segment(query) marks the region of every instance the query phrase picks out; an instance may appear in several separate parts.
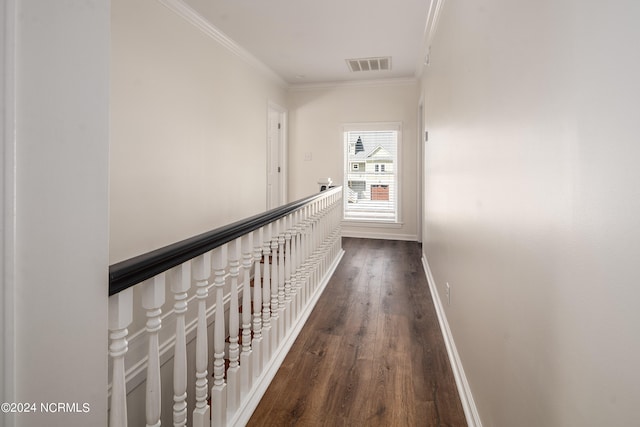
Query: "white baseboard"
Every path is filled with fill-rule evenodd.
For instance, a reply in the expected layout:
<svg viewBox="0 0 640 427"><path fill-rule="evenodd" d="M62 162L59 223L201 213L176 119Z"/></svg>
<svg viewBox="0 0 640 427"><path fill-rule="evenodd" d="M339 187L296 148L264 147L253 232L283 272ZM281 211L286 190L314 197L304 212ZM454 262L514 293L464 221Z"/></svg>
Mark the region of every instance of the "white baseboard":
<svg viewBox="0 0 640 427"><path fill-rule="evenodd" d="M342 237L364 238L371 239L395 240L408 241L418 241L418 235L408 234L389 233L377 232L366 231L352 230L345 230L343 227L342 232Z"/></svg>
<svg viewBox="0 0 640 427"><path fill-rule="evenodd" d="M426 257L423 254L422 261L423 267L425 272L445 343L448 355L467 422L469 427L482 427L481 421L459 356L446 316L437 288Z"/></svg>

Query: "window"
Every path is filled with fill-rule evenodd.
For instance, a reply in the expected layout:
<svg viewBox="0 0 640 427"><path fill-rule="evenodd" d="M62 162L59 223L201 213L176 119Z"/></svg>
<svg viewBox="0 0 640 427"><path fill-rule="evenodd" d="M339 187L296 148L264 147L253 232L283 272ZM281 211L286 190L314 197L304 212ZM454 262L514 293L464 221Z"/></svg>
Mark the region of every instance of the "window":
<svg viewBox="0 0 640 427"><path fill-rule="evenodd" d="M398 184L398 151L401 129L400 123L368 123L362 124L345 125L344 129L345 165L345 176L344 219L357 221L399 222L398 208L399 193Z"/></svg>

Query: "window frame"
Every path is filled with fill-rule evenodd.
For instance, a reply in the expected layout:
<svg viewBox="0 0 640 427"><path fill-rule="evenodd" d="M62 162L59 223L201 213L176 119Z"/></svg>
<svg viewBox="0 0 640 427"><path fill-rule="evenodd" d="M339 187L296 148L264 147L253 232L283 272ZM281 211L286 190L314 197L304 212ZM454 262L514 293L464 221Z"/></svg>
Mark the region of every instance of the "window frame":
<svg viewBox="0 0 640 427"><path fill-rule="evenodd" d="M391 172L384 171L386 173L393 174L393 184L395 187L396 196L394 201L395 205L395 219L384 219L361 217L348 217L347 213L348 195L349 188L347 184L348 176L344 176L343 218L343 222L353 225L376 226L402 226L402 191L401 180L402 170L403 122L364 122L362 123L347 123L342 126L341 138L343 146L343 173L347 174L350 170L348 153L349 147L346 136L346 132L369 131L393 131L397 132L396 144L395 163Z"/></svg>

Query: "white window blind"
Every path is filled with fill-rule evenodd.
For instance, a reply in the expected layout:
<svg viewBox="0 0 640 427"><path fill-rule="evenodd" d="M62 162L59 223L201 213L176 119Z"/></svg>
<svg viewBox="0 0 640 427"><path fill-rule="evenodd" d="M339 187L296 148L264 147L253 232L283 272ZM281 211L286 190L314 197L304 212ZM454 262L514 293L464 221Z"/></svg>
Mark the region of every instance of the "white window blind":
<svg viewBox="0 0 640 427"><path fill-rule="evenodd" d="M351 125L345 126L344 136L345 158L344 216L344 220L394 222L398 222L398 142L400 135L400 124L373 124Z"/></svg>

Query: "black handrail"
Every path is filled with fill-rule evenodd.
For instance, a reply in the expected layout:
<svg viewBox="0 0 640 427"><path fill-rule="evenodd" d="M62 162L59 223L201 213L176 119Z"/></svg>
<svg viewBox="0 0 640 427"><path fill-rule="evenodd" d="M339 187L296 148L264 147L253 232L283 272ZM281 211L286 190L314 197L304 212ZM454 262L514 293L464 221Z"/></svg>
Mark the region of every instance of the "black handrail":
<svg viewBox="0 0 640 427"><path fill-rule="evenodd" d="M109 296L113 295L197 256L216 248L243 235L255 230L281 218L328 193L341 191L341 187L336 187L265 212L169 245L141 255L114 264L109 267Z"/></svg>

